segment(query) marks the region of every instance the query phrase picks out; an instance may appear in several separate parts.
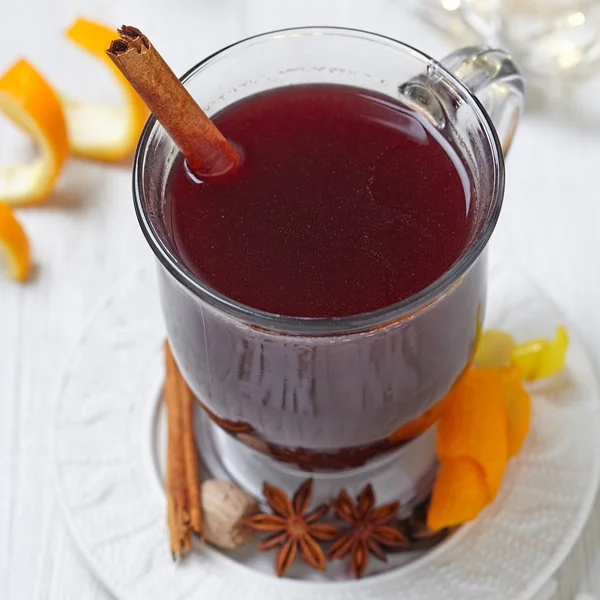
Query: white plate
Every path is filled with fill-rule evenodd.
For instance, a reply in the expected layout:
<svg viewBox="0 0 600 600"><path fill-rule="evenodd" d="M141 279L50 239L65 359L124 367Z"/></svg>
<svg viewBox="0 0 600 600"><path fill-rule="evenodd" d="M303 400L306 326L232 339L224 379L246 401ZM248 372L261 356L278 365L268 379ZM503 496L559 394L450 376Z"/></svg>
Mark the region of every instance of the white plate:
<svg viewBox="0 0 600 600"><path fill-rule="evenodd" d="M591 509L600 477L600 402L595 375L585 351L574 336L568 353L568 367L562 375L532 388L534 404L533 426L520 454L511 462L498 498L476 519L428 554L394 570L358 581L321 582L280 579L261 570L244 552L228 556L210 547L202 547L178 565L171 561L165 524L165 502L155 450L157 408L163 377L162 345L164 333L151 264L129 274L98 306L74 350L66 370L57 401L53 449L58 495L70 530L93 571L119 600L297 600L393 600L528 600L540 590L567 555L579 535ZM519 338L550 334L563 319L547 296L514 267L498 267L491 270L487 325L507 329Z"/></svg>

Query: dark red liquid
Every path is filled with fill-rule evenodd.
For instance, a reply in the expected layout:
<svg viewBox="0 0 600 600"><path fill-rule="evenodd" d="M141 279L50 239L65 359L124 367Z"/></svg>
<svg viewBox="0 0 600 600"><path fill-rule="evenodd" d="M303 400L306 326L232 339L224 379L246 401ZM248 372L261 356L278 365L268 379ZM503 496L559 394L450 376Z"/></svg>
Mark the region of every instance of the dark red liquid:
<svg viewBox="0 0 600 600"><path fill-rule="evenodd" d="M394 100L361 89L330 85L286 87L250 97L221 111L214 120L225 135L243 150L244 160L238 172L200 184L189 177L181 157L176 159L166 190L168 224L176 252L201 279L227 296L252 307L286 315L312 317L351 315L384 307L420 291L442 275L461 256L476 227L467 174L454 150L418 115ZM394 447L388 438L395 429L417 417L443 397L471 359L485 302L485 261L479 260L438 301L408 318L398 318L372 330L350 335L285 335L276 328L250 326L224 315L177 284L165 269L158 270L168 337L185 378L216 423L239 439L265 453L308 469L340 469L356 466Z"/></svg>
<svg viewBox="0 0 600 600"><path fill-rule="evenodd" d="M458 259L468 242L473 222L466 172L455 153L418 114L393 99L363 89L333 85L299 85L277 89L243 99L215 115L214 122L243 152L244 162L234 174L200 184L190 177L180 156L174 164L167 191L168 214L175 246L189 268L209 285L230 298L254 308L289 316L328 317L357 314L381 308L413 295L435 281Z"/></svg>

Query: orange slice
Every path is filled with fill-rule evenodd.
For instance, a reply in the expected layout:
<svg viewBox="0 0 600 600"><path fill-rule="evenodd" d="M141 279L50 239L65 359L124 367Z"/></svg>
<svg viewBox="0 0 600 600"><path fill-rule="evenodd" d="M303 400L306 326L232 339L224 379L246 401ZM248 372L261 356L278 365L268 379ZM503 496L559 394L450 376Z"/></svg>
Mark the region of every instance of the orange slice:
<svg viewBox="0 0 600 600"><path fill-rule="evenodd" d="M28 239L22 227L7 204L0 202L0 252L4 257L8 265L9 272L12 277L21 281L26 279L30 271L30 252Z"/></svg>
<svg viewBox="0 0 600 600"><path fill-rule="evenodd" d="M103 161L117 161L130 155L135 148L140 134L148 115L148 110L137 93L108 57L105 52L116 35L116 29L79 17L66 33L69 38L109 68L113 74L121 90L125 101L122 107L82 102L77 100L63 99L65 108L71 153L84 158Z"/></svg>
<svg viewBox="0 0 600 600"><path fill-rule="evenodd" d="M50 85L31 64L24 60L19 60L3 74L0 80L0 109L18 126L34 139L39 147L39 156L32 161L24 164L0 165L0 201L10 204L30 204L42 201L51 193L57 177L68 154L68 142L64 114L58 97Z"/></svg>
<svg viewBox="0 0 600 600"><path fill-rule="evenodd" d="M442 459L435 483L427 516L427 526L435 531L460 524L475 518L490 501L490 497L485 481L485 475L479 463L468 457Z"/></svg>
<svg viewBox="0 0 600 600"><path fill-rule="evenodd" d="M469 457L480 465L484 474L490 497L494 498L500 486L508 458L507 426L508 416L501 375L498 369L477 367L472 367L450 392L450 398L438 425L437 436L437 452L439 459Z"/></svg>

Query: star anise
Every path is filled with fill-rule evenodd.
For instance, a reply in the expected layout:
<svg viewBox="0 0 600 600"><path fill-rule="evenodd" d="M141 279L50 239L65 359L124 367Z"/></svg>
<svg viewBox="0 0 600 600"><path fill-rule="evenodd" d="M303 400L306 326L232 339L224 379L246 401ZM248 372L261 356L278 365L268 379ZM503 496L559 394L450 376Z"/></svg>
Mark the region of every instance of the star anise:
<svg viewBox="0 0 600 600"><path fill-rule="evenodd" d="M247 525L256 531L271 532L271 535L259 542L258 547L262 551L280 547L276 560L275 569L278 576L282 576L293 562L299 550L305 562L317 570L325 570L326 560L324 553L316 540L332 540L340 531L334 526L317 522L326 515L329 509L328 505L321 505L307 513L311 501L312 479L308 479L297 490L291 501L282 490L267 483L263 487L263 493L267 502L274 514L262 513L246 519Z"/></svg>
<svg viewBox="0 0 600 600"><path fill-rule="evenodd" d="M339 518L349 523L351 527L340 533L332 543L328 552L328 558L333 559L343 558L350 553L352 570L358 578L362 577L368 563L369 554L373 554L382 561L386 561L386 549L404 546L408 543L406 537L397 529L388 524L394 520L400 504L395 502L375 507L375 496L370 483L359 494L356 505L346 491L342 490L337 499L331 500L331 506Z"/></svg>

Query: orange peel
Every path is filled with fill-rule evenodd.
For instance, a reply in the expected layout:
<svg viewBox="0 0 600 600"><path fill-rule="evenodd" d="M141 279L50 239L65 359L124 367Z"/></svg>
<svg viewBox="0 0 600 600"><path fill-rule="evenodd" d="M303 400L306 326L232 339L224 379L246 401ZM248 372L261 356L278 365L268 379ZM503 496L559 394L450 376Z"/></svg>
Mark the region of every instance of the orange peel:
<svg viewBox="0 0 600 600"><path fill-rule="evenodd" d="M441 467L433 491L431 504L428 514L428 525L435 530L459 524L472 519L479 514L483 507L494 499L500 487L508 460L519 451L530 428L532 407L529 395L522 384L520 367L514 365L497 367L473 367L461 378L448 395L437 429L437 452Z"/></svg>
<svg viewBox="0 0 600 600"><path fill-rule="evenodd" d="M485 475L480 465L470 457L446 458L441 462L427 515L427 526L435 531L461 524L475 518L490 501L490 496L485 481Z"/></svg>
<svg viewBox="0 0 600 600"><path fill-rule="evenodd" d="M521 374L518 366L512 366L502 369L501 373L504 395L507 408L507 428L508 456L512 457L518 453L525 439L530 428L532 407L530 396L521 383Z"/></svg>
<svg viewBox="0 0 600 600"><path fill-rule="evenodd" d="M439 421L447 405L453 396L449 392L440 400L429 408L418 417L404 424L394 431L388 438L389 442L394 443L402 442L413 438L423 433ZM461 380L469 374L472 365L468 364L455 381L453 387L457 386Z"/></svg>
<svg viewBox="0 0 600 600"><path fill-rule="evenodd" d="M474 363L480 366L491 367L497 367L509 364L510 360L511 354L517 346L517 344L512 336L508 333L501 330L487 330L480 337L474 359Z"/></svg>
<svg viewBox="0 0 600 600"><path fill-rule="evenodd" d="M555 337L551 340L542 338L530 340L517 345L511 353L510 359L511 363L519 367L523 378L530 381L551 376L559 372L564 368L566 352L569 341L567 330L563 325L556 328Z"/></svg>
<svg viewBox="0 0 600 600"><path fill-rule="evenodd" d="M437 454L441 461L450 458L469 457L476 461L482 468L491 498L495 496L500 487L508 458L507 424L508 420L507 407L504 396L501 375L498 369L477 367L472 367L468 374L451 390L448 404L438 425L437 436Z"/></svg>
<svg viewBox="0 0 600 600"><path fill-rule="evenodd" d="M114 29L84 18L78 18L66 32L67 37L104 64L111 70L125 100L124 106L112 106L85 102L63 98L67 123L71 153L76 156L99 161L118 161L130 155L135 148L139 137L149 113L144 103L137 93L108 57L105 52L116 35Z"/></svg>
<svg viewBox="0 0 600 600"><path fill-rule="evenodd" d="M397 429L390 435L389 440L392 443L402 442L413 438L423 433L439 420L448 402L449 394L440 401L424 412L421 416L406 423Z"/></svg>
<svg viewBox="0 0 600 600"><path fill-rule="evenodd" d="M15 279L21 281L26 279L30 271L31 266L30 249L28 239L22 227L7 204L0 202L0 252L4 257L7 264L10 275Z"/></svg>
<svg viewBox="0 0 600 600"><path fill-rule="evenodd" d="M31 162L20 164L0 165L0 201L13 205L33 204L42 201L51 193L59 173L68 154L68 141L63 108L55 91L39 72L26 60L21 59L11 66L0 78L0 109L18 126L33 138L39 148L39 155Z"/></svg>

